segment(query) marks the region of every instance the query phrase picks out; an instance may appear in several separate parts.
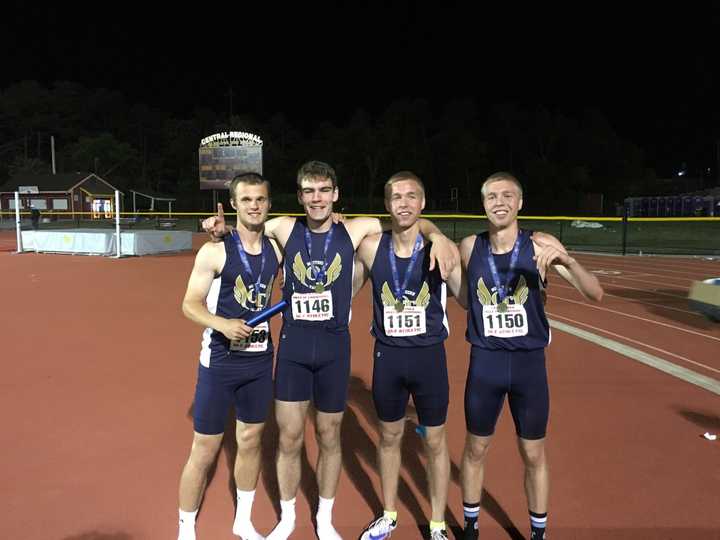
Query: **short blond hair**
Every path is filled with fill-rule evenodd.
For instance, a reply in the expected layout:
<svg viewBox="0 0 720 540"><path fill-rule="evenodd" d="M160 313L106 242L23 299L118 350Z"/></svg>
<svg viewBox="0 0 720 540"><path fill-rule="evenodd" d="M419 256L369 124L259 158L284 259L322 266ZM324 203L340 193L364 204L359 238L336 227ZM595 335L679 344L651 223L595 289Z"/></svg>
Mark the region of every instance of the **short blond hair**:
<svg viewBox="0 0 720 540"><path fill-rule="evenodd" d="M385 200L389 200L392 193L392 185L401 181L413 181L417 183L421 189L424 197L425 193L425 189L422 180L414 173L410 171L401 171L391 176L386 182L384 186L384 196Z"/></svg>
<svg viewBox="0 0 720 540"><path fill-rule="evenodd" d="M499 181L508 181L514 184L518 189L520 199L523 197L523 189L521 184L515 176L508 172L502 171L494 173L487 178L482 185L481 189L481 193L483 200L486 195L486 186L492 183Z"/></svg>

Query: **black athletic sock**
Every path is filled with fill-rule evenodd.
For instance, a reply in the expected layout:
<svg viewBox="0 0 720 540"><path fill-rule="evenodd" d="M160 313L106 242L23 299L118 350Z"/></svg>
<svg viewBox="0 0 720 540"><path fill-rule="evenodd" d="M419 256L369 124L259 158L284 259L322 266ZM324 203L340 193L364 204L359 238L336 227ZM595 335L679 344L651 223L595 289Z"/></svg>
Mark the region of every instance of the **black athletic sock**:
<svg viewBox="0 0 720 540"><path fill-rule="evenodd" d="M543 540L545 537L545 531L547 520L547 513L537 513L529 511L531 527L531 538L534 540Z"/></svg>

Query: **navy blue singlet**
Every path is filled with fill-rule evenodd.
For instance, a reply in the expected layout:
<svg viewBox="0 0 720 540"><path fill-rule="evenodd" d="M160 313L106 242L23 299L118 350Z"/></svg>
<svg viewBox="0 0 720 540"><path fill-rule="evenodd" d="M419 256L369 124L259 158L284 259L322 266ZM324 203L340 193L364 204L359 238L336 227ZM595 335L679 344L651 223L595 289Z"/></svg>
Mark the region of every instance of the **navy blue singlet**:
<svg viewBox="0 0 720 540"><path fill-rule="evenodd" d="M531 236L532 232L520 230L521 239L518 260L509 282L509 304L521 303L526 313L526 320L515 319L508 314L498 313L491 315L483 312L483 302L487 304L489 295L492 302L496 288L488 261L488 247L489 239L487 231L477 235L468 266L468 319L466 337L471 344L480 348L496 350L532 350L546 347L550 339L550 331L543 303L541 290L544 286L533 259L534 251ZM527 335L509 337L485 336L485 325L494 325L495 330L500 325L512 325L519 322L527 324ZM493 256L502 285L506 282L512 252ZM522 293L523 286L527 287L526 295Z"/></svg>
<svg viewBox="0 0 720 540"><path fill-rule="evenodd" d="M251 277L245 270L232 235L225 235L224 242L226 260L220 275L213 281L206 300L208 309L211 313L227 318L248 319L269 305L273 282L278 270L279 262L272 244L267 238L263 237L263 251L266 259L258 289L256 289L256 283L261 266L262 254L254 255L246 253L252 272ZM230 341L221 332L208 328L204 331L200 361L206 367L222 363L228 356ZM260 337L268 340L267 350L263 354L272 353L273 349L269 328L267 334ZM259 356L257 352L234 351L231 356Z"/></svg>
<svg viewBox="0 0 720 540"><path fill-rule="evenodd" d="M389 231L382 234L371 270L370 275L373 287L373 320L371 332L380 342L390 346L409 347L428 346L443 342L449 334L446 312L446 286L441 277L438 266L430 273L429 268L431 243L426 244L420 251L403 295L405 306L422 306L425 312L426 326L426 333L404 337L387 335L385 324L396 326L404 324L403 317L405 310L386 321L384 315L384 306L398 300L395 296L394 283L389 256L389 247L392 241L392 235ZM396 256L399 283L402 285L411 257L404 258Z"/></svg>
<svg viewBox="0 0 720 540"><path fill-rule="evenodd" d="M320 327L333 332L347 332L349 323L352 295L352 281L354 266L354 245L343 223L335 224L332 238L323 261L323 252L327 233L314 233L310 231L312 260L307 250L305 233L307 229L306 218L297 218L285 247L284 278L283 297L288 303L288 307L283 311L283 323L293 326L303 326ZM330 291L332 295L332 313L328 313L329 320L295 320L292 307L303 312L317 315L322 314L323 302L317 302L310 297L304 297L296 295L312 295L318 282L318 274L324 263L326 268L326 278L323 284L324 292Z"/></svg>

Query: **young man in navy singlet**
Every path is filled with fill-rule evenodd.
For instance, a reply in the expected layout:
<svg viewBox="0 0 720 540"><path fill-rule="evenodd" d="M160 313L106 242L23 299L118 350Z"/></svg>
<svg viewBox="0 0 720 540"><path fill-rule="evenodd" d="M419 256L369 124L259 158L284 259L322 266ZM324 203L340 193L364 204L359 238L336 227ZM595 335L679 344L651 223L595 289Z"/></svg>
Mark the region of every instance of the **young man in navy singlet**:
<svg viewBox="0 0 720 540"><path fill-rule="evenodd" d="M297 178L298 200L305 210L304 218L283 216L269 220L265 227L266 234L276 240L285 252L283 297L289 303L283 314L283 324L276 362L275 383L275 408L279 431L279 445L276 463L280 495L281 520L269 535L268 540L286 540L295 529L295 497L300 479L302 450L306 417L311 399L315 408L316 435L319 449L317 472L319 498L316 519L318 540L336 540L340 538L332 523L332 510L342 465L340 428L346 402L350 367L350 338L348 328L353 285L354 252L365 237L383 231L377 218L355 218L339 224L333 221L333 204L339 197L336 173L329 164L311 160L300 167ZM458 259L453 245L428 220L423 220L422 231L432 240L441 272L449 272ZM213 236L222 237L227 232L220 206L218 215L205 220L202 227Z"/></svg>
<svg viewBox="0 0 720 540"><path fill-rule="evenodd" d="M227 412L230 405L234 405L236 410L237 453L234 472L238 498L233 533L246 540L262 540L249 519L260 467L260 439L272 397L272 368L273 350L268 322L250 328L243 321L269 305L272 288L282 257L277 244L263 235L263 228L270 206L269 183L258 174L249 173L235 177L230 186L231 204L237 212L237 223L232 235L228 235L222 243L207 242L198 252L182 305L183 311L188 318L204 327L194 406L194 436L189 459L182 472L179 491L180 522L178 540L195 540L195 519L206 484L208 471L221 446Z"/></svg>
<svg viewBox="0 0 720 540"><path fill-rule="evenodd" d="M483 203L488 220L488 232L462 239L460 250L465 279L459 279L456 271L449 277L448 285L468 311L467 339L472 345L465 395L467 434L461 469L461 478L465 519L464 539L478 539L477 519L480 505L485 459L497 419L507 394L518 438L518 445L525 468L525 488L531 523L531 539L538 540L545 538L549 484L549 476L545 448L546 431L549 409L549 399L544 350L550 340L550 331L544 308L546 273L551 266L589 300L600 301L603 294L599 281L576 261L556 238L546 233L520 230L517 215L522 206L522 188L518 180L509 173L499 172L490 176L482 186Z"/></svg>
<svg viewBox="0 0 720 540"><path fill-rule="evenodd" d="M358 260L362 263L364 273L370 272L373 297L373 315L372 333L375 337L372 391L380 426L380 442L378 448L378 459L381 478L384 513L369 524L361 536L361 540L380 540L388 538L397 525L397 492L401 462L401 444L405 426L405 412L410 394L418 413L418 421L425 429L424 441L428 459L427 473L432 511L430 530L432 540L447 540L444 517L449 479L449 459L445 426L449 395L449 388L444 342L448 335L446 312L446 286L439 272L429 270L428 248L419 232L418 219L425 205L424 187L419 177L406 170L392 176L385 185L385 205L392 218L392 231L373 235L364 239L358 250Z"/></svg>

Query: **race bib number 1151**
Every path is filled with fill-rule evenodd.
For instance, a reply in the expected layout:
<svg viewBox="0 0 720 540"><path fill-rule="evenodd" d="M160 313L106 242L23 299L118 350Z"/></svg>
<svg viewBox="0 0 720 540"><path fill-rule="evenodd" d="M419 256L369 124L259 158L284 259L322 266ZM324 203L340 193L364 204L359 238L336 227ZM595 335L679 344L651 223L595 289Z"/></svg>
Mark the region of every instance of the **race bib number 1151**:
<svg viewBox="0 0 720 540"><path fill-rule="evenodd" d="M424 307L414 306L405 306L403 311L397 311L394 306L384 306L384 326L385 334L390 337L408 337L426 333L426 313Z"/></svg>

